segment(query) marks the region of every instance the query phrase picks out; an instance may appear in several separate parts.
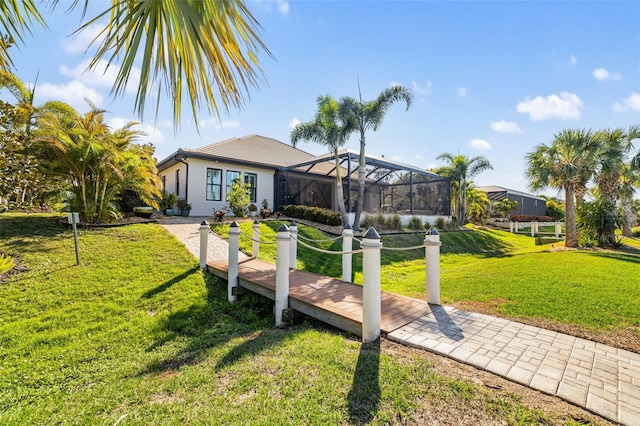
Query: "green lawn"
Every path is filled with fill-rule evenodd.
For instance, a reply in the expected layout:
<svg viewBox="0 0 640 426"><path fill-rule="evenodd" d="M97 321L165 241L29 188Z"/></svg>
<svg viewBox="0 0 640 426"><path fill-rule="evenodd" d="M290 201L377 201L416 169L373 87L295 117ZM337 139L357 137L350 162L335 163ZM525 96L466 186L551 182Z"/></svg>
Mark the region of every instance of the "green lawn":
<svg viewBox="0 0 640 426"><path fill-rule="evenodd" d="M0 252L16 256L22 266L31 269L0 283L0 425L53 424L225 424L359 424L420 423L454 410L487 423L512 424L550 424L548 416L524 406L517 395L438 375L420 351L404 350L361 344L351 337L302 322L286 330L272 329L271 303L256 296L245 295L234 305L226 303L226 285L198 269L197 262L178 241L158 225L152 224L79 232L82 266L76 266L71 231L58 225L56 216L1 214L0 219ZM554 418L553 423L576 424L569 418Z"/></svg>

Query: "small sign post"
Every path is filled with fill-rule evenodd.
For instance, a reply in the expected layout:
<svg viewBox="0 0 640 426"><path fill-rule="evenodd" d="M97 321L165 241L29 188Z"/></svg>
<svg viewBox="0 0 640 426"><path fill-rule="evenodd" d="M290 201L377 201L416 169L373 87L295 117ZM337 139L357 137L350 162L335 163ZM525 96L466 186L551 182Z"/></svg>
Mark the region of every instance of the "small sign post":
<svg viewBox="0 0 640 426"><path fill-rule="evenodd" d="M79 266L80 264L80 256L78 240L77 229L77 225L79 222L79 213L72 212L68 214L68 222L71 223L74 237L75 248L76 260L76 265Z"/></svg>

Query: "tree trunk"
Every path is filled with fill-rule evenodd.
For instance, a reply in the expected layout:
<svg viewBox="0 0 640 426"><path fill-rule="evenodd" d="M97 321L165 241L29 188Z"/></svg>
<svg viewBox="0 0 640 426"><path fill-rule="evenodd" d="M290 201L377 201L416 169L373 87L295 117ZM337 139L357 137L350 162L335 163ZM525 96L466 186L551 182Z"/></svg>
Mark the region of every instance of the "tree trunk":
<svg viewBox="0 0 640 426"><path fill-rule="evenodd" d="M565 226L566 230L565 243L565 247L572 248L578 248L576 222L575 187L571 184L565 184Z"/></svg>
<svg viewBox="0 0 640 426"><path fill-rule="evenodd" d="M366 175L365 142L364 131L361 129L360 153L358 177L359 193L358 191L357 206L353 226L354 230L360 230L359 224L364 202L365 183Z"/></svg>
<svg viewBox="0 0 640 426"><path fill-rule="evenodd" d="M336 167L336 191L338 206L341 215L342 221L343 226L348 223L348 219L345 206L344 197L344 193L341 175L340 172L340 166L338 157L336 151L335 155Z"/></svg>
<svg viewBox="0 0 640 426"><path fill-rule="evenodd" d="M622 198L623 222L623 228L622 232L623 236L628 237L632 237L633 233L632 228L635 223L635 216L632 208L631 199L627 197Z"/></svg>

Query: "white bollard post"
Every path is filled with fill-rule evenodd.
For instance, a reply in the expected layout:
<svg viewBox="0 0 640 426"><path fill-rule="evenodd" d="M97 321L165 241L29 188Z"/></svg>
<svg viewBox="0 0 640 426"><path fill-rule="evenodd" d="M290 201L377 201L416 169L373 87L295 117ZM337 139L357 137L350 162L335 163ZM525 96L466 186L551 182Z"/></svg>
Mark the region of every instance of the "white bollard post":
<svg viewBox="0 0 640 426"><path fill-rule="evenodd" d="M537 234L539 233L539 222L536 221L534 222L535 234Z"/></svg>
<svg viewBox="0 0 640 426"><path fill-rule="evenodd" d="M381 300L380 277L380 250L382 246L379 235L373 227L368 229L363 238L361 245L363 251L363 305L362 338L364 343L372 342L376 340L380 337L381 325Z"/></svg>
<svg viewBox="0 0 640 426"><path fill-rule="evenodd" d="M256 259L259 257L259 244L260 246L259 239L260 235L259 233L260 227L260 223L256 220L255 220L252 226L253 233L252 235L253 239L252 244L252 257Z"/></svg>
<svg viewBox="0 0 640 426"><path fill-rule="evenodd" d="M535 235L535 228L533 220L531 223L530 221L530 228L531 236L534 237Z"/></svg>
<svg viewBox="0 0 640 426"><path fill-rule="evenodd" d="M510 227L510 233L513 233L514 231L514 222L510 221L509 223Z"/></svg>
<svg viewBox="0 0 640 426"><path fill-rule="evenodd" d="M555 237L558 239L561 233L561 223L558 221L556 221L555 224Z"/></svg>
<svg viewBox="0 0 640 426"><path fill-rule="evenodd" d="M342 280L346 282L351 282L352 278L352 242L354 234L353 230L350 224L346 224L344 228L342 234L343 240L342 253Z"/></svg>
<svg viewBox="0 0 640 426"><path fill-rule="evenodd" d="M439 234L435 228L431 227L426 234L424 239L426 263L426 283L427 303L440 305L440 248L441 244Z"/></svg>
<svg viewBox="0 0 640 426"><path fill-rule="evenodd" d="M238 274L239 252L239 247L240 227L235 220L230 226L229 231L229 242L228 265L228 300L230 303L236 301L237 297L234 293L234 288L238 287Z"/></svg>
<svg viewBox="0 0 640 426"><path fill-rule="evenodd" d="M296 269L297 249L297 238L298 228L296 222L292 221L289 226L291 242L289 246L290 253L289 256L289 267L292 269Z"/></svg>
<svg viewBox="0 0 640 426"><path fill-rule="evenodd" d="M514 222L514 228L516 233L518 233L519 229L519 222L515 221L517 222Z"/></svg>
<svg viewBox="0 0 640 426"><path fill-rule="evenodd" d="M276 241L276 280L275 303L275 323L278 328L284 324L283 317L283 311L288 308L289 280L289 262L291 237L289 228L284 224L277 230Z"/></svg>
<svg viewBox="0 0 640 426"><path fill-rule="evenodd" d="M205 269L207 267L208 253L208 237L210 229L208 222L206 220L201 223L199 230L200 230L200 240L199 261L199 265L201 269Z"/></svg>

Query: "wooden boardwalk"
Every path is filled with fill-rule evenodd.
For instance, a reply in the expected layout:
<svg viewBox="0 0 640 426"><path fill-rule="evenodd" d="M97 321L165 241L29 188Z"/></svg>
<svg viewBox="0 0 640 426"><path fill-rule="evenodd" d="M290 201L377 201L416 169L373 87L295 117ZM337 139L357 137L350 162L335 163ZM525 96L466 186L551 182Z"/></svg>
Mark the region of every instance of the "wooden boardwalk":
<svg viewBox="0 0 640 426"><path fill-rule="evenodd" d="M358 336L362 336L362 286L329 277L298 270L290 270L289 308ZM382 333L387 334L431 312L427 302L382 291L381 298L382 309L381 328ZM275 282L276 270L274 264L255 259L240 260L238 274L239 287L243 288L273 300L275 299ZM228 271L228 262L224 261L211 261L207 263L209 272L226 280Z"/></svg>

